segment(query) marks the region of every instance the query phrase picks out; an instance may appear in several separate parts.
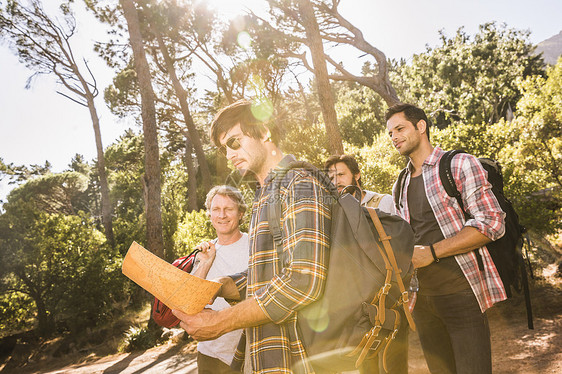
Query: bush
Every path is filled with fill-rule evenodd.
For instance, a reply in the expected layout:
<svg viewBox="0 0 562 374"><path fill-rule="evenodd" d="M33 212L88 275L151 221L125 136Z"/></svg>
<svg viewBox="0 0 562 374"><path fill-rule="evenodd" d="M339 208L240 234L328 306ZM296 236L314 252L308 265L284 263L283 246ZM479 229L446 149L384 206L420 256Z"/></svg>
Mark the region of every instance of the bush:
<svg viewBox="0 0 562 374"><path fill-rule="evenodd" d="M2 285L12 297L3 297L4 304L9 300L9 314L2 314L0 324L20 326L25 319L28 309L36 316L40 331L48 335L55 328L77 332L88 326L93 326L109 318L112 312L111 301L122 297L123 291L120 270L120 257L106 245L104 235L96 229L92 220L84 214L71 215L38 213L33 220L23 223L8 213L3 216L2 224L10 225L10 231L6 230L1 245L3 262ZM17 296L20 294L29 294L32 299Z"/></svg>
<svg viewBox="0 0 562 374"><path fill-rule="evenodd" d="M201 242L211 240L217 236L214 229L204 210L203 210L186 213L184 219L179 223L176 231L173 236L175 256L178 257L188 254Z"/></svg>
<svg viewBox="0 0 562 374"><path fill-rule="evenodd" d="M124 340L119 350L122 352L130 352L142 350L146 350L162 343L163 342L161 329L149 329L148 327L136 326L131 326L125 334Z"/></svg>
<svg viewBox="0 0 562 374"><path fill-rule="evenodd" d="M393 146L385 130L374 136L373 145L361 147L346 146L346 152L354 156L358 162L361 172L361 179L364 189L371 190L380 193L385 193L392 194L392 187L397 178L400 171L405 165L405 160L397 151Z"/></svg>

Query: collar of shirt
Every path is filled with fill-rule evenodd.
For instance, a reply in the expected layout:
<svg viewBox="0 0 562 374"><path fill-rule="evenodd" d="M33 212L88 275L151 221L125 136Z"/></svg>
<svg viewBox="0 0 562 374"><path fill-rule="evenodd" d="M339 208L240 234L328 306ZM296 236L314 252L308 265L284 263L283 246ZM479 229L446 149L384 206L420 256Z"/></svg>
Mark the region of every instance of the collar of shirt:
<svg viewBox="0 0 562 374"><path fill-rule="evenodd" d="M293 162L297 161L294 155L290 154L286 154L273 170L270 171L264 181L264 185L266 185L270 183L278 174L280 170L285 169ZM260 188L263 187L258 182L256 187Z"/></svg>
<svg viewBox="0 0 562 374"><path fill-rule="evenodd" d="M431 166L431 167L435 165L438 161L440 158L442 153L444 153L444 152L440 147L436 146L433 150L431 154L424 160L423 165ZM414 168L411 160L409 160L407 166L409 172L412 173L414 170Z"/></svg>

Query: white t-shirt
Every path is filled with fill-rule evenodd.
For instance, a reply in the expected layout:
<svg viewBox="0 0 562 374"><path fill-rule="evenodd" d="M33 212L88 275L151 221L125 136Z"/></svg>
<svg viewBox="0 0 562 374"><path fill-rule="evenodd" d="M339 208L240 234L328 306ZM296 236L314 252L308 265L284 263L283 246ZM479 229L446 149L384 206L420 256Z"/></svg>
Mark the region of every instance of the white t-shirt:
<svg viewBox="0 0 562 374"><path fill-rule="evenodd" d="M394 203L392 196L388 194L384 194L377 208L386 213L392 214L396 214ZM366 190L364 190L365 194L365 197L361 200L361 205L365 205L372 199L375 194L374 192Z"/></svg>
<svg viewBox="0 0 562 374"><path fill-rule="evenodd" d="M248 269L249 251L249 241L247 233L242 233L242 237L236 242L229 245L221 245L215 242L216 250L216 255L213 263L205 279L211 280L222 276L234 274ZM215 340L198 342L197 349L202 354L219 359L228 365L230 365L241 336L242 330L236 330L223 335ZM230 307L224 298L218 297L213 304L206 307L215 310L221 310ZM193 268L192 273L197 269L198 264L196 263Z"/></svg>

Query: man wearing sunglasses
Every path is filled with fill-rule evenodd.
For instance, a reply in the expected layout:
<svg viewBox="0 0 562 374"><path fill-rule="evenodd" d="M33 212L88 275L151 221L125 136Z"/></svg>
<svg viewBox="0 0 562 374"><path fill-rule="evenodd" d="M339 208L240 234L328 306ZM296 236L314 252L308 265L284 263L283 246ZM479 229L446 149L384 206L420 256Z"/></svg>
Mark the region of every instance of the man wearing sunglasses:
<svg viewBox="0 0 562 374"><path fill-rule="evenodd" d="M212 124L210 133L212 141L234 166L244 174L251 172L255 177L258 185L253 206L249 232L250 236L250 258L247 271L218 279L222 284L218 296L231 300L243 300L232 307L219 311L205 310L195 315L189 316L177 311L173 312L182 320L181 326L197 340L213 339L227 332L241 328L245 329L232 364L234 369L243 369L243 373L262 372L291 372L293 365L306 359L306 354L298 333L297 324L300 309L313 302L321 296L326 275L331 221L330 203L332 198L329 191L312 175L303 169L293 169L281 176L280 189L274 195L277 172L297 160L291 155L284 155L278 146L279 130L273 122L265 123L256 119L252 112L255 108L250 101L239 101L225 108L217 114ZM268 206L275 201L282 201L281 224L284 238L281 259L279 259L268 224ZM305 367L305 372L312 372L312 367Z"/></svg>

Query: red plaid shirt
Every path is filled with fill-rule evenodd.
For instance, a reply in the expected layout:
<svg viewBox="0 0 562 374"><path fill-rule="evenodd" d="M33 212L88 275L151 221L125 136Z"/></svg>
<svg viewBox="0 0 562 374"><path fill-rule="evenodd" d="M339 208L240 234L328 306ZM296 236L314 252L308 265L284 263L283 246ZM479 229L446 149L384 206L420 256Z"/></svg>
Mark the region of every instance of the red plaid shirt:
<svg viewBox="0 0 562 374"><path fill-rule="evenodd" d="M491 190L491 185L487 179L487 174L476 157L465 153L455 155L451 163L452 174L466 210L473 218L465 221L464 215L455 198L448 196L441 183L439 175L439 161L445 152L436 146L432 153L424 162L422 166L422 172L427 198L445 239L454 236L465 226L473 227L492 240L496 240L505 234L505 215ZM483 312L495 303L506 299L506 295L501 279L486 247L478 248L484 264L484 270L480 272L474 251L456 255L455 258L469 283L476 297ZM405 220L410 221L408 206L406 202L412 167L409 162L399 209L399 213Z"/></svg>

